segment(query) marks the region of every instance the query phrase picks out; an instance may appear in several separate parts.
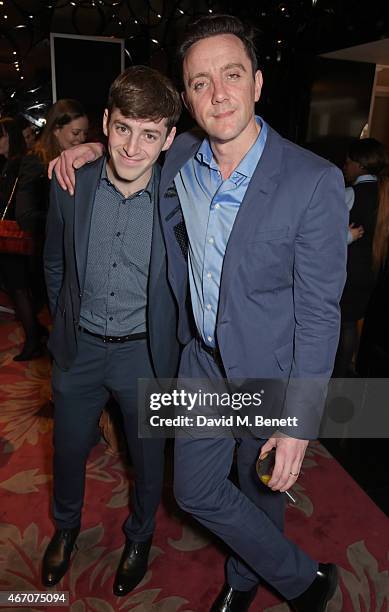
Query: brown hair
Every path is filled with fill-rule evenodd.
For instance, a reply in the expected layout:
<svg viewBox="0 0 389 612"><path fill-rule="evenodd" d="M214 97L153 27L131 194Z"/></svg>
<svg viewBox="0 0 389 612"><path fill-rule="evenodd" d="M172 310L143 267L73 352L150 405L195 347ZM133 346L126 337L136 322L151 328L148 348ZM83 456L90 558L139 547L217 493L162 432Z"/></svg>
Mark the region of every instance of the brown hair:
<svg viewBox="0 0 389 612"><path fill-rule="evenodd" d="M57 139L54 133L56 129L63 127L72 121L80 117L87 116L81 103L76 100L70 99L60 99L49 109L46 119L46 123L38 141L35 145L33 150L42 160L47 165L53 159L62 153Z"/></svg>
<svg viewBox="0 0 389 612"><path fill-rule="evenodd" d="M115 80L110 87L107 106L109 116L116 107L125 117L155 121L165 119L168 133L177 124L182 108L180 96L170 80L166 76L151 68L144 66L132 66L123 71Z"/></svg>
<svg viewBox="0 0 389 612"><path fill-rule="evenodd" d="M258 66L254 39L255 33L254 29L250 26L245 24L238 18L232 15L216 14L202 17L189 24L180 45L178 49L178 56L182 65L186 54L191 46L200 40L214 36L226 34L231 34L240 39L244 46L247 55L252 65L253 76L256 73Z"/></svg>
<svg viewBox="0 0 389 612"><path fill-rule="evenodd" d="M373 241L372 252L373 268L376 272L383 266L387 259L388 254L389 230L389 176L379 176L378 179L379 197L379 201L376 224Z"/></svg>

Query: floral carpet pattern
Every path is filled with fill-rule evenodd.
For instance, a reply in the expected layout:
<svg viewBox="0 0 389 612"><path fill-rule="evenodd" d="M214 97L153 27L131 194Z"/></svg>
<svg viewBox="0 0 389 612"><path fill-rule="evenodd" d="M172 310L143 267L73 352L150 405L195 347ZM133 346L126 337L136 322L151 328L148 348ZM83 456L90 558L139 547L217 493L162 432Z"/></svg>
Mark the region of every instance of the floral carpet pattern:
<svg viewBox="0 0 389 612"><path fill-rule="evenodd" d="M132 474L123 457L109 453L104 441L92 449L87 468L87 481L82 528L68 574L53 590L70 592L70 612L114 612L118 611L147 612L207 612L224 580L223 566L225 553L223 547L178 509L172 496L171 452L168 452L167 470L163 500L158 512L157 527L150 556L148 572L139 586L123 599L112 594L112 583L124 541L121 526L127 515ZM47 591L40 583L41 558L54 529L50 518L52 442L52 408L50 404L50 363L47 356L27 363L15 363L12 358L20 348L22 333L13 320L1 320L0 329L0 590ZM389 521L324 448L317 442L310 445L300 478L293 491L298 502L287 509L287 535L313 556L325 562L335 561L340 568L341 584L327 612L389 612ZM288 606L263 586L252 606L253 612L288 612ZM42 607L29 607L31 611L46 609Z"/></svg>

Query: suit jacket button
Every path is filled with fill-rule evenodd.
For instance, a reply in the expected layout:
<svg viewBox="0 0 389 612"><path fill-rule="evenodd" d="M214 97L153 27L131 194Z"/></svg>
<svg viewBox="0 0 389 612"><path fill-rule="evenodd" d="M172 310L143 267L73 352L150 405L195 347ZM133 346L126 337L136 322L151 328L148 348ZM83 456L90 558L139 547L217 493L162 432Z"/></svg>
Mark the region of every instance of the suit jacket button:
<svg viewBox="0 0 389 612"><path fill-rule="evenodd" d="M79 296L80 299L82 297L82 293L81 292L78 294Z"/></svg>

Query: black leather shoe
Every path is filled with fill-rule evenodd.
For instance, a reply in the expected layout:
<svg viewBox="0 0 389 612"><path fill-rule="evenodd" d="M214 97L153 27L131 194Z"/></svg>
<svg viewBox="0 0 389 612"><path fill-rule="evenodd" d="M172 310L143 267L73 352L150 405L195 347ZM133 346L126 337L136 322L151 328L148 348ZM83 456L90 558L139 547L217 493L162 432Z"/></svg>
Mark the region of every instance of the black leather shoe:
<svg viewBox="0 0 389 612"><path fill-rule="evenodd" d="M325 612L328 603L335 593L338 583L338 574L337 567L333 564L320 564L316 576L311 586L298 597L289 601L288 604L294 612Z"/></svg>
<svg viewBox="0 0 389 612"><path fill-rule="evenodd" d="M215 601L211 609L211 612L247 612L257 593L257 586L248 591L239 591L234 589L227 584L226 583Z"/></svg>
<svg viewBox="0 0 389 612"><path fill-rule="evenodd" d="M43 559L42 570L42 583L46 586L52 586L58 583L68 570L71 554L80 529L80 527L70 529L61 529L56 531L47 548Z"/></svg>
<svg viewBox="0 0 389 612"><path fill-rule="evenodd" d="M149 553L151 547L152 537L144 542L136 542L126 539L125 547L117 570L113 587L113 591L116 596L125 596L139 584L143 578L147 570Z"/></svg>

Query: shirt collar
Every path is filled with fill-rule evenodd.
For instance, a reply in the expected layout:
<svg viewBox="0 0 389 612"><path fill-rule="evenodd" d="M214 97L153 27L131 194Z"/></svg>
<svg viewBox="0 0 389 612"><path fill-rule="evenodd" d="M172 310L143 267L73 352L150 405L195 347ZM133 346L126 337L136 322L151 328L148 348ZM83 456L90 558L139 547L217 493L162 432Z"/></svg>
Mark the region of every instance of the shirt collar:
<svg viewBox="0 0 389 612"><path fill-rule="evenodd" d="M353 185L364 182L376 182L377 180L377 176L369 174L365 174L367 175L362 175L358 176L356 180L354 181Z"/></svg>
<svg viewBox="0 0 389 612"><path fill-rule="evenodd" d="M145 189L143 189L131 195L128 199L138 196L146 192L150 197L151 200L153 200L155 192L155 183L158 176L158 171L154 165L151 177ZM108 159L109 158L105 157L102 166L100 178L100 182L113 187L123 198L123 195L110 180L107 174L107 167L106 169Z"/></svg>
<svg viewBox="0 0 389 612"><path fill-rule="evenodd" d="M213 169L218 169L216 162L213 157L213 153L211 147L209 143L208 138L205 138L199 148L195 156L195 157L199 162L208 166Z"/></svg>
<svg viewBox="0 0 389 612"><path fill-rule="evenodd" d="M262 154L266 141L268 129L265 121L261 117L256 115L255 117L256 121L261 127L260 133L252 146L234 171L234 173L238 173L246 177L251 178L255 170L257 164ZM201 144L194 158L199 162L206 165L215 170L219 170L218 166L214 157L208 138L205 138Z"/></svg>

